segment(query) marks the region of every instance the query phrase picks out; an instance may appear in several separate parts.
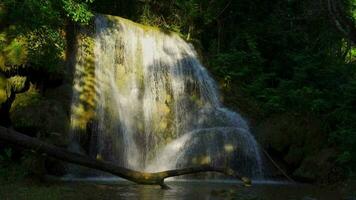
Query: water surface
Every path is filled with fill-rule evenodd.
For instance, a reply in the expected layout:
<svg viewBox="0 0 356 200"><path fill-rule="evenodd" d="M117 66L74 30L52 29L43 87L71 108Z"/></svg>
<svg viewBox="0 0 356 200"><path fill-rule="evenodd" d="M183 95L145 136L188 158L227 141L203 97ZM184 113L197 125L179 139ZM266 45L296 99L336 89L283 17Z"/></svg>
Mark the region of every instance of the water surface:
<svg viewBox="0 0 356 200"><path fill-rule="evenodd" d="M109 181L111 180L100 181L93 179L86 182L76 181L69 183L73 190L84 191L89 191L93 199L147 199L192 199L196 200L203 199L239 199L243 200L247 199L262 200L300 200L305 199L334 200L343 199L345 196L342 191L329 186L325 187L303 184L294 184L283 182L279 182L269 181L255 182L252 187L243 187L240 182L234 181L210 180L212 181L202 180L177 180L167 181L167 184L172 188L168 190L162 190L159 186L139 185L125 181ZM71 198L75 196L66 196L66 198Z"/></svg>

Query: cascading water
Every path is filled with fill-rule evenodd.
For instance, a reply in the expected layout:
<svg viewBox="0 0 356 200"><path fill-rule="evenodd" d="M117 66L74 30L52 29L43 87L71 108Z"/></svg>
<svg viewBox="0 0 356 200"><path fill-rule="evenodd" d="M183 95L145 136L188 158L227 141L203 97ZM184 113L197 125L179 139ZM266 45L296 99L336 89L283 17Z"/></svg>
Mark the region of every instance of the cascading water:
<svg viewBox="0 0 356 200"><path fill-rule="evenodd" d="M225 108L220 102L216 84L198 60L194 48L174 33L165 33L153 27L147 27L118 17L98 15L95 20L95 43L94 48L95 62L94 85L96 98L95 115L96 127L93 132L98 134L91 138L91 148L97 158L111 161L123 166L133 169L151 172L203 164L210 164L216 166L229 166L255 178L262 178L262 160L255 139L251 134L247 124L240 115ZM73 98L73 104L78 105L77 99Z"/></svg>

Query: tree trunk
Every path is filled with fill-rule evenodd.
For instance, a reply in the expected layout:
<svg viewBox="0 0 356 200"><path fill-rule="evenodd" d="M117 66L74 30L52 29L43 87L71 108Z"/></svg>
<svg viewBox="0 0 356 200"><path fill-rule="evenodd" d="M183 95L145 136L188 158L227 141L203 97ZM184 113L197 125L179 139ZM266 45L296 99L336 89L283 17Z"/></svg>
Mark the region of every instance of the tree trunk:
<svg viewBox="0 0 356 200"><path fill-rule="evenodd" d="M353 43L353 45L356 45L356 26L353 19L352 20L352 16L347 16L347 13L344 7L340 1L341 0L325 0L327 9L328 9L329 15L338 31L341 33Z"/></svg>
<svg viewBox="0 0 356 200"><path fill-rule="evenodd" d="M207 165L202 165L202 166L179 169L163 171L161 172L150 173L137 171L117 166L111 163L97 160L91 158L77 153L70 152L62 148L57 147L53 145L43 142L39 140L17 132L13 130L0 126L0 140L14 144L25 148L32 149L38 152L47 154L49 156L65 161L85 166L91 168L111 173L112 174L139 184L154 185L159 185L163 188L168 188L168 186L164 184L164 179L170 177L188 174L203 172L216 172L220 173L239 179L243 182L245 186L250 186L251 182L249 178L240 176L237 172L227 168L218 168Z"/></svg>

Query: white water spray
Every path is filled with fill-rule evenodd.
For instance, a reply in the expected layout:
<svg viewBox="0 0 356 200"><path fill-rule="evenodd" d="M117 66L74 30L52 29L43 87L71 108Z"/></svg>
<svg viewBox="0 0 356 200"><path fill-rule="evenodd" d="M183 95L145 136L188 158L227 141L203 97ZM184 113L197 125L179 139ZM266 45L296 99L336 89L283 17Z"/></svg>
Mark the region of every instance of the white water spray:
<svg viewBox="0 0 356 200"><path fill-rule="evenodd" d="M182 167L205 164L210 164L216 166L229 166L255 178L262 178L262 160L255 139L251 134L247 124L240 115L223 107L219 99L218 91L214 81L199 61L193 46L186 42L177 35L172 33L165 33L155 28L143 26L121 18L115 17L98 15L95 21L95 87L97 102L95 113L97 124L94 146L96 156L132 169L152 172Z"/></svg>

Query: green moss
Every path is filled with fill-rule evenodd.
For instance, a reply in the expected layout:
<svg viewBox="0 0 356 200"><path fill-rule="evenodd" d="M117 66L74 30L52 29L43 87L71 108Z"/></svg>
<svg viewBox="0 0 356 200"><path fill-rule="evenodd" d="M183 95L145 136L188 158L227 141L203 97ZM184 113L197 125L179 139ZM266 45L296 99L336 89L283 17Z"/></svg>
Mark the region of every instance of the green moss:
<svg viewBox="0 0 356 200"><path fill-rule="evenodd" d="M148 32L152 32L150 31L157 32L161 32L170 35L177 35L178 37L178 34L172 31L171 31L164 29L161 28L157 26L146 25L141 23L137 23L132 21L131 20L116 16L109 15L105 15L105 16L108 20L112 22L112 24L120 22L123 22L132 25L132 26L141 28L143 31Z"/></svg>
<svg viewBox="0 0 356 200"><path fill-rule="evenodd" d="M17 95L15 100L12 105L11 111L15 111L13 110L19 107L24 107L37 104L40 100L40 95L38 91L35 87L34 85L31 85L29 90L27 92L20 94Z"/></svg>
<svg viewBox="0 0 356 200"><path fill-rule="evenodd" d="M78 38L78 46L76 70L75 75L75 79L81 80L75 84L74 89L79 96L79 100L73 107L72 111L73 115L71 127L80 130L85 130L88 122L93 119L95 111L95 101L96 97L95 88L95 62L94 47L95 43L90 31L88 30L83 30Z"/></svg>

